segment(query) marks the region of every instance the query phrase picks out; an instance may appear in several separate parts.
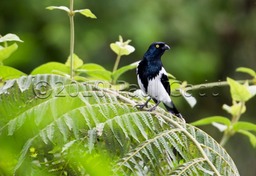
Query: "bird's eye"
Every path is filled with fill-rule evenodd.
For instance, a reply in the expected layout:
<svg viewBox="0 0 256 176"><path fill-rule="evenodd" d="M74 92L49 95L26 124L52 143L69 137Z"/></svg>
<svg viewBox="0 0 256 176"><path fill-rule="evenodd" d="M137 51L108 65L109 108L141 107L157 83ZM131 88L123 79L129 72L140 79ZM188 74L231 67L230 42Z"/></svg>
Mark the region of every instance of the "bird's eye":
<svg viewBox="0 0 256 176"><path fill-rule="evenodd" d="M159 45L157 44L154 46L157 48L159 48Z"/></svg>

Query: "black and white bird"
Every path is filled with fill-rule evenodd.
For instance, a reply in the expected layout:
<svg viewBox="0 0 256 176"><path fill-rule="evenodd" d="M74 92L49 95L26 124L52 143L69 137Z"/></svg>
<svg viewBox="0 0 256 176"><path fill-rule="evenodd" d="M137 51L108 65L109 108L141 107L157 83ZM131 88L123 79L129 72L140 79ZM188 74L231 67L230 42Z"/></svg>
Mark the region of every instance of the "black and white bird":
<svg viewBox="0 0 256 176"><path fill-rule="evenodd" d="M170 97L170 86L166 71L165 70L162 63L161 58L165 51L171 49L168 45L163 42L155 42L150 45L143 58L139 63L136 71L138 83L141 90L150 97L145 103L146 104L139 105L135 105L141 109L148 105L148 103L152 98L156 104L150 109L148 110L152 111L155 110L158 105L159 105L162 101L167 110L176 116L182 118L182 116L177 109L173 103Z"/></svg>

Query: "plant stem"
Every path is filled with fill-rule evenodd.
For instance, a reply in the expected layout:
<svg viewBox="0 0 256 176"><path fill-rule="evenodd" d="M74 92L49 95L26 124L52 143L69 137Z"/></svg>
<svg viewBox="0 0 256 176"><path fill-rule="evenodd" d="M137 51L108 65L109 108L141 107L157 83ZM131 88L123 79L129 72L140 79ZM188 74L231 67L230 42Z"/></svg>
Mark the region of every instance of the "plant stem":
<svg viewBox="0 0 256 176"><path fill-rule="evenodd" d="M227 142L231 136L232 135L228 132L225 132L224 135L223 134L221 141L220 139L220 144L223 148L224 146Z"/></svg>
<svg viewBox="0 0 256 176"><path fill-rule="evenodd" d="M183 125L187 125L183 123L185 122L181 122L184 124L178 123L172 119L166 116L161 113L157 112L151 112L154 114L161 117L165 120L169 122L175 126L183 132L195 145L201 154L202 156L208 164L213 171L214 173L214 175L221 176L218 170L217 169L210 160L205 151L202 145L197 141L193 135L191 135L187 130L185 126L185 129Z"/></svg>
<svg viewBox="0 0 256 176"><path fill-rule="evenodd" d="M70 76L72 80L74 76L73 63L74 46L74 41L75 39L74 34L75 36L74 31L74 15L73 6L74 0L70 0L70 11L69 15L70 23Z"/></svg>
<svg viewBox="0 0 256 176"><path fill-rule="evenodd" d="M4 45L5 48L8 47L8 44L5 40ZM0 35L0 37L1 37L1 36Z"/></svg>
<svg viewBox="0 0 256 176"><path fill-rule="evenodd" d="M220 87L227 86L229 85L227 81L221 81L219 82L207 83L196 85L192 85L185 88L183 89L186 91L196 90L203 89L207 89L215 87ZM247 81L248 81L249 85L250 84L254 83L253 80L235 80L238 82L242 84L246 82Z"/></svg>
<svg viewBox="0 0 256 176"><path fill-rule="evenodd" d="M225 131L223 136L220 142L220 145L223 146L224 146L232 135L234 135L235 132L234 132L232 128L235 123L237 123L239 120L242 114L242 110L243 110L245 106L245 102L241 102L240 108L238 113L232 117L231 123L230 126L231 128L227 128Z"/></svg>
<svg viewBox="0 0 256 176"><path fill-rule="evenodd" d="M114 73L117 69L120 61L121 55L117 55L117 56L113 70Z"/></svg>
<svg viewBox="0 0 256 176"><path fill-rule="evenodd" d="M102 90L108 93L112 94L124 102L131 104L133 106L135 106L137 103L131 99L128 98L115 91L108 89L103 88Z"/></svg>

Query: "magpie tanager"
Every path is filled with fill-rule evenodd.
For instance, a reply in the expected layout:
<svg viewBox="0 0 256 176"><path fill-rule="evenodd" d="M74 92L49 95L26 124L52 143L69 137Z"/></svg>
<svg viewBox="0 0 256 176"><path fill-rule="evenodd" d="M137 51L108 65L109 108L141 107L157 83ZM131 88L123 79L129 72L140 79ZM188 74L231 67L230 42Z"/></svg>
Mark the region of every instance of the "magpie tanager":
<svg viewBox="0 0 256 176"><path fill-rule="evenodd" d="M148 103L152 98L156 104L152 108L148 110L151 111L155 110L158 105L159 105L162 101L167 110L176 116L182 118L182 116L177 109L173 103L170 97L170 86L167 75L162 63L161 58L165 51L171 49L168 45L163 42L155 42L150 45L143 58L138 65L136 72L137 76L138 83L141 90L150 97L145 103L145 104L140 105L136 105L138 108L143 109L146 105L146 108Z"/></svg>

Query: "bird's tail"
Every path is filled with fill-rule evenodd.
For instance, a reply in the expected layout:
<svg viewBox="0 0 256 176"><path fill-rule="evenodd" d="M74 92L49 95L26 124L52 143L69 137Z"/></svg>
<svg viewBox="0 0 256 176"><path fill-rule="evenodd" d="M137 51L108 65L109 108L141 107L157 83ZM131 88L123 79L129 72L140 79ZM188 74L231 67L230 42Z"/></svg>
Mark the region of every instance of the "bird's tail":
<svg viewBox="0 0 256 176"><path fill-rule="evenodd" d="M182 115L181 114L177 109L173 103L172 101L170 104L171 105L168 105L164 103L164 105L167 110L168 111L178 117L183 119Z"/></svg>

